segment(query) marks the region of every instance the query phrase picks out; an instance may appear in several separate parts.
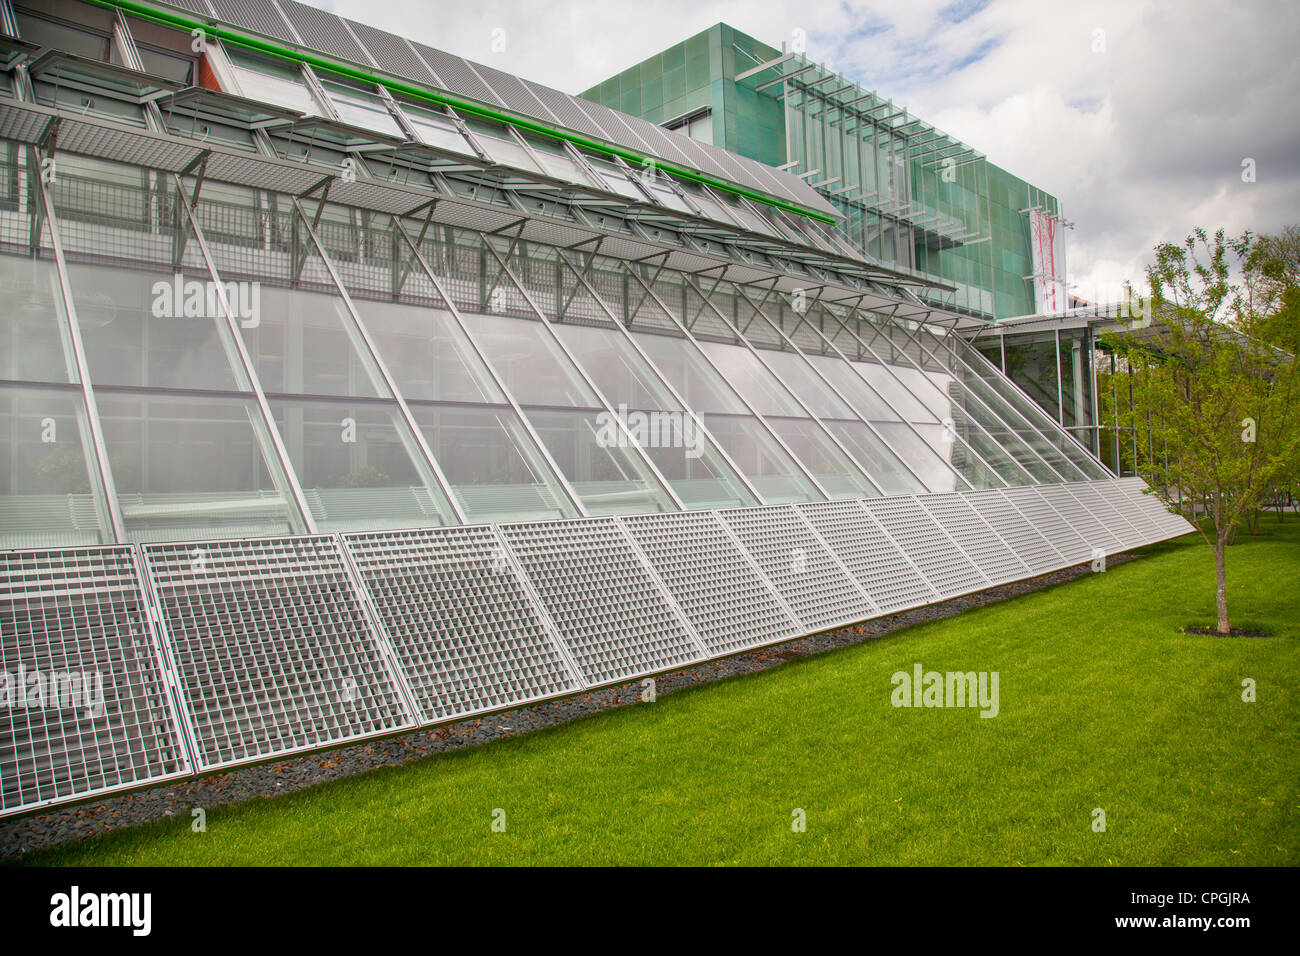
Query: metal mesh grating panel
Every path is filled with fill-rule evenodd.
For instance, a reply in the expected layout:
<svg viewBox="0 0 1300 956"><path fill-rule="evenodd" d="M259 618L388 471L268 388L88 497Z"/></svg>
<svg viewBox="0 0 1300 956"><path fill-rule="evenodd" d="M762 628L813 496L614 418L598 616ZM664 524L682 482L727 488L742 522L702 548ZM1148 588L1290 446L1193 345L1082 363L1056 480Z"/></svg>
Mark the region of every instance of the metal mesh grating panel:
<svg viewBox="0 0 1300 956"><path fill-rule="evenodd" d="M1081 502L1065 485L1041 486L1037 489L1049 503L1089 543L1090 549L1101 549L1108 553L1120 550L1124 547L1122 540L1107 527L1106 523Z"/></svg>
<svg viewBox="0 0 1300 956"><path fill-rule="evenodd" d="M1148 531L1138 529L1125 513L1128 509L1115 508L1091 482L1078 482L1065 486L1086 509L1105 525L1107 529L1119 539L1125 548L1136 547L1148 543L1151 539Z"/></svg>
<svg viewBox="0 0 1300 956"><path fill-rule="evenodd" d="M294 38L273 3L268 0L209 0L218 16L224 20L250 30L294 43Z"/></svg>
<svg viewBox="0 0 1300 956"><path fill-rule="evenodd" d="M32 144L40 141L52 120L48 114L13 104L0 104L0 139Z"/></svg>
<svg viewBox="0 0 1300 956"><path fill-rule="evenodd" d="M482 80L488 85L507 108L524 116L540 118L549 122L559 122L558 118L533 94L520 78L510 74L482 64L474 63L473 68Z"/></svg>
<svg viewBox="0 0 1300 956"><path fill-rule="evenodd" d="M856 501L832 501L794 505L832 548L860 585L885 613L938 600L937 593L892 542L868 512Z"/></svg>
<svg viewBox="0 0 1300 956"><path fill-rule="evenodd" d="M1100 495L1111 507L1122 514L1135 528L1142 544L1149 543L1162 538L1161 529L1152 516L1146 512L1133 497L1141 492L1128 493L1115 481L1094 482L1091 486L1096 494Z"/></svg>
<svg viewBox="0 0 1300 956"><path fill-rule="evenodd" d="M690 165L690 161L676 145L672 134L655 124L636 116L625 115L620 117L640 138L649 144L656 155L671 162Z"/></svg>
<svg viewBox="0 0 1300 956"><path fill-rule="evenodd" d="M954 539L990 583L999 584L1018 579L1032 573L1031 568L1014 553L991 524L987 523L959 494L917 496L918 500L947 534Z"/></svg>
<svg viewBox="0 0 1300 956"><path fill-rule="evenodd" d="M436 721L573 692L583 686L569 667L492 527L479 526L343 536L346 546L371 597L372 604L393 645L426 721Z"/></svg>
<svg viewBox="0 0 1300 956"><path fill-rule="evenodd" d="M202 152L198 147L136 132L101 126L94 123L62 118L58 135L58 148L62 151L77 153L121 163L173 172L178 172L188 166Z"/></svg>
<svg viewBox="0 0 1300 956"><path fill-rule="evenodd" d="M0 711L0 815L163 779L187 772L187 764L165 683L164 670L149 626L146 606L129 546L0 552L0 667L5 675L7 699Z"/></svg>
<svg viewBox="0 0 1300 956"><path fill-rule="evenodd" d="M712 655L718 655L798 636L800 628L717 516L710 511L698 511L668 514L633 516L622 520L692 624Z"/></svg>
<svg viewBox="0 0 1300 956"><path fill-rule="evenodd" d="M1141 478L1131 478L1119 479L1115 483L1134 504L1137 510L1153 522L1159 530L1161 538L1176 536L1195 530L1182 516L1170 512L1156 494L1145 492L1147 485Z"/></svg>
<svg viewBox="0 0 1300 956"><path fill-rule="evenodd" d="M375 29L359 22L349 21L348 25L369 53L379 68L397 76L425 84L436 85L437 78L410 46L401 37Z"/></svg>
<svg viewBox="0 0 1300 956"><path fill-rule="evenodd" d="M879 613L879 609L862 591L825 544L791 506L771 507L722 511L720 516L774 585L809 633L833 626L866 619Z"/></svg>
<svg viewBox="0 0 1300 956"><path fill-rule="evenodd" d="M222 153L212 153L207 164L207 176L211 179L279 192L299 194L304 192L323 178L320 171L284 165Z"/></svg>
<svg viewBox="0 0 1300 956"><path fill-rule="evenodd" d="M606 134L578 107L576 98L550 88L525 80L524 82L528 89L569 129L605 138Z"/></svg>
<svg viewBox="0 0 1300 956"><path fill-rule="evenodd" d="M450 92L457 93L482 102L504 106L463 58L413 41L412 45L440 80L440 86Z"/></svg>
<svg viewBox="0 0 1300 956"><path fill-rule="evenodd" d="M1028 568L1031 573L1038 574L1059 568L1069 563L1063 554L1055 548L1050 540L1038 531L1028 518L1024 515L997 489L961 492L962 498L994 529L1010 549Z"/></svg>
<svg viewBox="0 0 1300 956"><path fill-rule="evenodd" d="M327 535L145 545L146 566L162 611L202 768L217 767L403 729L413 725L347 572L336 539Z"/></svg>
<svg viewBox="0 0 1300 956"><path fill-rule="evenodd" d="M506 525L500 529L588 684L598 684L627 679L695 661L703 656L660 586L646 568L636 550L614 518Z"/></svg>
<svg viewBox="0 0 1300 956"><path fill-rule="evenodd" d="M1072 526L1065 516L1059 512L1055 505L1037 491L1034 486L1014 486L1002 490L1003 494L1025 517L1032 526L1051 542L1053 546L1061 555L1065 564L1072 564L1092 559L1092 546Z"/></svg>
<svg viewBox="0 0 1300 956"><path fill-rule="evenodd" d="M899 545L941 596L946 597L987 587L991 582L960 550L920 503L909 496L863 500L863 505Z"/></svg>
<svg viewBox="0 0 1300 956"><path fill-rule="evenodd" d="M348 60L359 63L367 62L366 55L340 19L333 14L292 0L276 0L279 8L309 47Z"/></svg>
<svg viewBox="0 0 1300 956"><path fill-rule="evenodd" d="M206 0L168 0L171 5L207 16L213 15Z"/></svg>

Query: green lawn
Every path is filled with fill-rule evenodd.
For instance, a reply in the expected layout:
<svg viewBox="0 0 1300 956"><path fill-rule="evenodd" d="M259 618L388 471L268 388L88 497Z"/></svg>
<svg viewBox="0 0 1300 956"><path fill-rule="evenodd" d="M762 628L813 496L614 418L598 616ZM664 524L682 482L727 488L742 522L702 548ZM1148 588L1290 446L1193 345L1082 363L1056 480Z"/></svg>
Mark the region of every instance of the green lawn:
<svg viewBox="0 0 1300 956"><path fill-rule="evenodd" d="M531 735L244 805L211 809L206 834L193 834L187 817L122 831L29 858L44 864L1085 864L1300 864L1299 703L1300 523L1292 517L1284 527L1267 518L1260 538L1241 537L1228 556L1233 625L1271 630L1270 639L1196 637L1177 634L1178 627L1213 620L1213 564L1209 550L1193 536L1151 548L1143 559L1048 590L760 673L691 689ZM890 676L917 663L929 670L999 671L1001 715L983 720L976 709L894 709ZM1258 702L1243 703L1241 680L1257 682ZM806 811L806 833L791 832L793 809ZM1093 808L1105 809L1107 832L1091 830ZM506 832L491 829L494 807L506 811Z"/></svg>

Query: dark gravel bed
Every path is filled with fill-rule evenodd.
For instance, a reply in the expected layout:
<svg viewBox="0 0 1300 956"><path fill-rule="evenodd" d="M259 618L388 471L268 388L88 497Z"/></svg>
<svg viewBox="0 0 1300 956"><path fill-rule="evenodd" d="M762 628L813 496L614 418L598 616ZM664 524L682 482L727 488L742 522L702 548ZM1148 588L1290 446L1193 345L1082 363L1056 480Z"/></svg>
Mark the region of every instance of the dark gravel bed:
<svg viewBox="0 0 1300 956"><path fill-rule="evenodd" d="M209 808L294 791L386 766L399 765L433 755L554 726L604 710L637 703L643 690L640 680L428 728L397 736L209 775L17 818L0 824L0 860L33 850L170 815L188 818L193 807ZM991 604L1090 574L1087 563L839 629L770 646L655 676L656 695L781 665L790 660L864 642L915 625L951 617L973 608ZM1108 567L1134 559L1134 554L1108 557Z"/></svg>

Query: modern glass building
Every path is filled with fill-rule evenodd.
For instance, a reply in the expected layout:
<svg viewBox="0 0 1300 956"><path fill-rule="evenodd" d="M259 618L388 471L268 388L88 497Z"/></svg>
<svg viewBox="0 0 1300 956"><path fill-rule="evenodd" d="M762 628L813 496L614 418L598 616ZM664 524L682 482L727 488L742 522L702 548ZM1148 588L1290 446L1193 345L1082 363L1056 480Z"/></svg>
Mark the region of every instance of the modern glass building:
<svg viewBox="0 0 1300 956"><path fill-rule="evenodd" d="M1064 263L1034 262L1030 216L1036 212L1060 224L1057 198L988 161L987 157L883 96L812 61L801 51L774 48L722 22L584 91L586 99L682 132L691 138L787 171L807 182L837 210L836 234L875 260L937 281L920 294L928 301L968 314L993 319L1043 311L1034 289L1036 275L1046 270L1064 277Z"/></svg>
<svg viewBox="0 0 1300 956"><path fill-rule="evenodd" d="M1181 533L1187 526L1111 473L961 334L984 322L935 303L943 287L862 253L838 232L839 210L803 179L612 110L289 0L0 0L0 283L0 437L7 453L0 489L1 814L365 738L626 680L965 593Z"/></svg>

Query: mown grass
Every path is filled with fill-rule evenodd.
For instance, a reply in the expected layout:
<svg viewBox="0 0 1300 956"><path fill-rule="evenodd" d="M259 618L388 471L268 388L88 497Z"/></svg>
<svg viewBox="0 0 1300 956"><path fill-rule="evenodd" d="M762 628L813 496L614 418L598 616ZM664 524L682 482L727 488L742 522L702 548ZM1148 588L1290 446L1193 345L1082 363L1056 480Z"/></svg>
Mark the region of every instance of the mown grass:
<svg viewBox="0 0 1300 956"><path fill-rule="evenodd" d="M1300 741L1297 676L1300 672L1300 522L1264 520L1260 538L1241 537L1229 554L1233 625L1269 630L1272 639L1183 636L1179 627L1213 621L1213 564L1208 549L1193 536L1147 549L1144 558L1073 582L847 649L602 714L549 730L281 796L208 811L206 833L192 833L189 818L162 821L29 856L25 862L53 865L392 864L1284 864L1300 864L1300 796L1295 792ZM999 671L1001 715L983 720L975 709L894 709L890 676L917 663L929 670ZM1242 679L1255 679L1258 702L1242 702ZM806 811L806 832L791 831L794 809ZM1093 808L1105 809L1107 829L1093 832ZM506 832L491 829L496 808L505 810Z"/></svg>

